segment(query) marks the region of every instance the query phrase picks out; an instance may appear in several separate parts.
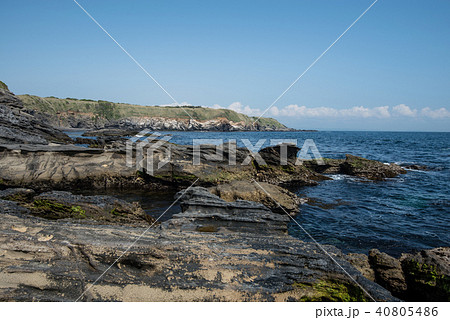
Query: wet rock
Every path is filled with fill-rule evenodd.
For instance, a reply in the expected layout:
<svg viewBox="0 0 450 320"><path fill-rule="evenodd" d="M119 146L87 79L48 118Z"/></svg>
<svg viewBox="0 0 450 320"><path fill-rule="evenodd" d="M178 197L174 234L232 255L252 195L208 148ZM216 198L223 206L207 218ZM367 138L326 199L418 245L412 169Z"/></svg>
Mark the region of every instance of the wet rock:
<svg viewBox="0 0 450 320"><path fill-rule="evenodd" d="M78 137L74 139L73 143L77 145L86 145L89 147L99 148L103 148L105 144L105 141L102 139L96 139L82 138Z"/></svg>
<svg viewBox="0 0 450 320"><path fill-rule="evenodd" d="M410 301L450 301L450 247L441 247L428 250L423 250L415 254L403 254L400 259L408 289L405 297Z"/></svg>
<svg viewBox="0 0 450 320"><path fill-rule="evenodd" d="M400 174L405 174L406 170L400 166L395 164L385 164L381 162L347 154L345 159L332 159L324 158L322 159L323 163L319 164L314 160L305 161L304 166L320 174L345 174L377 181L385 180L387 178L392 178L397 176Z"/></svg>
<svg viewBox="0 0 450 320"><path fill-rule="evenodd" d="M383 253L376 249L372 249L369 253L369 262L375 274L375 281L382 286L390 291L394 296L399 297L404 297L407 289L407 286L400 261L392 257L385 253Z"/></svg>
<svg viewBox="0 0 450 320"><path fill-rule="evenodd" d="M386 178L392 178L402 174L406 173L406 170L395 164L385 164L374 160L370 160L360 157L347 154L344 162L340 164L341 173L342 173L354 176L363 177L372 180L383 180Z"/></svg>
<svg viewBox="0 0 450 320"><path fill-rule="evenodd" d="M20 206L17 202L8 200L4 200L0 199L0 214L9 214L13 215L20 214L28 214L29 210L27 208Z"/></svg>
<svg viewBox="0 0 450 320"><path fill-rule="evenodd" d="M409 165L402 165L403 168L409 170L415 170L426 171L430 170L427 166L423 165L411 164Z"/></svg>
<svg viewBox="0 0 450 320"><path fill-rule="evenodd" d="M318 173L323 174L337 174L341 173L341 169L340 165L346 160L342 159L336 159L322 158L323 163L319 163L315 160L310 160L306 161L305 160L303 164L308 168Z"/></svg>
<svg viewBox="0 0 450 320"><path fill-rule="evenodd" d="M305 200L300 198L295 194L283 188L263 182L258 183L246 180L245 181L237 180L226 184L222 184L209 188L210 192L218 196L222 199L228 202L232 202L238 200L247 200L261 203L270 209L271 211L283 214L288 213L292 215L297 214L300 210L299 206L307 200Z"/></svg>

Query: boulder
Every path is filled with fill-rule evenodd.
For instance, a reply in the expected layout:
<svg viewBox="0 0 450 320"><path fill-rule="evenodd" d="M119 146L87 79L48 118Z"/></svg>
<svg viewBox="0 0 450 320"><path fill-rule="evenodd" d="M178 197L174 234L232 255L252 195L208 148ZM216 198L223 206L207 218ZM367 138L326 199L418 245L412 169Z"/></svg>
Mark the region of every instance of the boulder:
<svg viewBox="0 0 450 320"><path fill-rule="evenodd" d="M295 165L297 158L297 153L301 150L295 144L284 143L273 146L270 146L262 149L258 152L261 157L266 163L268 165L276 166L285 165Z"/></svg>
<svg viewBox="0 0 450 320"><path fill-rule="evenodd" d="M369 261L368 256L364 254L354 253L350 253L346 255L347 262L348 260L357 270L361 272L363 276L372 281L375 281L375 275L374 271L371 267Z"/></svg>
<svg viewBox="0 0 450 320"><path fill-rule="evenodd" d="M372 249L369 253L369 262L371 266L374 271L375 277L375 281L382 286L387 289L395 296L400 298L404 297L407 289L406 281L403 273L402 266L399 260L392 257L385 253L380 252L378 249Z"/></svg>

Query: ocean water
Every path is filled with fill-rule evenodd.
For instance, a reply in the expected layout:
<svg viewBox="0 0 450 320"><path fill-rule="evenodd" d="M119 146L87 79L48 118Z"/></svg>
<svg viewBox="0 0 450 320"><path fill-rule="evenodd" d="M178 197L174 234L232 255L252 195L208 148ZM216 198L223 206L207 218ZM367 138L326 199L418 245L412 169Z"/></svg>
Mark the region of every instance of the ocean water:
<svg viewBox="0 0 450 320"><path fill-rule="evenodd" d="M313 200L301 207L301 212L295 219L319 243L334 245L345 252L367 253L371 248L377 248L392 255L440 246L450 246L450 133L388 132L321 132L164 132L172 135L171 143L190 144L195 139L236 139L239 146L243 146L241 139L248 139L254 146L259 139L266 139L264 146L270 145L270 139L297 139L300 148L306 139L313 139L322 157L343 158L348 153L387 163L394 162L401 165L415 164L427 166L429 170L408 170L407 174L380 182L371 182L344 175L332 175L333 180L320 182L319 186L305 187L295 190L298 195ZM288 229L291 235L305 241L312 241L293 221Z"/></svg>
<svg viewBox="0 0 450 320"><path fill-rule="evenodd" d="M213 139L202 143L217 143L233 139L237 141L238 146L245 146L242 139L246 139L254 146L261 139L266 139L264 146L271 145L270 139L297 139L300 148L306 139L312 139L323 157L342 158L348 153L387 163L394 162L401 165L414 164L427 166L428 170L408 170L407 174L385 181L374 182L343 175L331 175L332 180L322 182L317 186L300 188L292 191L311 200L306 204L302 205L300 214L294 219L319 243L333 245L346 252L367 253L372 247L396 256L404 252L413 252L417 250L450 245L450 165L450 133L380 132L322 132L162 132L171 135L171 142L182 144L192 144L195 139ZM172 203L172 194L168 193L163 201L160 195L122 195L122 197L141 202L151 215L158 216ZM289 227L289 234L304 241L312 241L293 221Z"/></svg>

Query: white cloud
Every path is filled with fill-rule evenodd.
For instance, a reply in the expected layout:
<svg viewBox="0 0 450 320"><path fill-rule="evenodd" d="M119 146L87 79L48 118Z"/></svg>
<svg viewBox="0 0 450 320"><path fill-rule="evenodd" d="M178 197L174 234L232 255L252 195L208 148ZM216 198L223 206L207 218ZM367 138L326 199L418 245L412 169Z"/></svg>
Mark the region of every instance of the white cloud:
<svg viewBox="0 0 450 320"><path fill-rule="evenodd" d="M289 105L279 110L278 107L275 112L282 116L294 117L298 116L303 117L332 117L336 116L336 110L332 108L323 107L315 108L308 108L305 106ZM271 110L272 114L275 115L273 112L274 106Z"/></svg>
<svg viewBox="0 0 450 320"><path fill-rule="evenodd" d="M366 119L370 118L385 119L393 117L398 118L402 117L413 118L423 117L435 119L444 118L450 118L450 112L447 108L432 109L427 107L420 110L414 109L404 104L400 104L393 107L385 106L370 108L362 106L358 106L342 109L330 107L312 107L314 108L292 104L281 108L274 106L263 116L284 117L315 118L358 119ZM234 102L227 107L216 104L209 107L217 109L228 109L251 116L260 116L265 110L258 108L253 108L240 102ZM191 105L184 102L182 105Z"/></svg>
<svg viewBox="0 0 450 320"><path fill-rule="evenodd" d="M445 108L441 108L439 109L433 110L428 107L421 109L421 115L427 117L435 119L442 118L450 118L450 111Z"/></svg>
<svg viewBox="0 0 450 320"><path fill-rule="evenodd" d="M411 109L409 106L402 104L395 106L391 109L393 109L393 114L398 116L415 117L417 116L417 110L415 109Z"/></svg>
<svg viewBox="0 0 450 320"><path fill-rule="evenodd" d="M388 118L391 116L389 111L389 107L387 106L372 108L368 108L361 106L345 109L339 109L327 107L323 107L309 108L305 106L291 105L286 106L286 107L279 109L276 107L271 108L271 114L274 116L301 117L312 118L368 118L372 117L381 118Z"/></svg>
<svg viewBox="0 0 450 320"><path fill-rule="evenodd" d="M228 109L251 116L259 116L261 115L263 111L261 109L257 108L251 108L250 106L246 105L245 106L240 102L234 102L227 107L223 107L217 104L213 105L212 108L219 109Z"/></svg>

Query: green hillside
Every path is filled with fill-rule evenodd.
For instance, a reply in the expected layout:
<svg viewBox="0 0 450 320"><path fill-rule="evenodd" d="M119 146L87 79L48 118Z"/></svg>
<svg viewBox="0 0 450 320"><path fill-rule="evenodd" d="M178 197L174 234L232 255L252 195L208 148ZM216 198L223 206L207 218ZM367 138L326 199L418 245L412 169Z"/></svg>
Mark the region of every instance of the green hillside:
<svg viewBox="0 0 450 320"><path fill-rule="evenodd" d="M248 124L252 123L258 118L249 116L227 109L218 109L190 106L184 106L185 112L182 108L178 107L145 106L122 103L115 103L101 100L97 101L85 99L66 98L62 99L54 97L50 97L42 98L37 96L27 95L19 95L20 99L23 101L25 108L36 110L50 114L69 113L77 113L88 114L110 120L119 119L129 117L157 117L181 119L189 119L188 113L196 120L202 121L223 118L233 122L242 122ZM281 129L286 129L286 127L273 118L261 118L257 122L263 126L268 126Z"/></svg>

